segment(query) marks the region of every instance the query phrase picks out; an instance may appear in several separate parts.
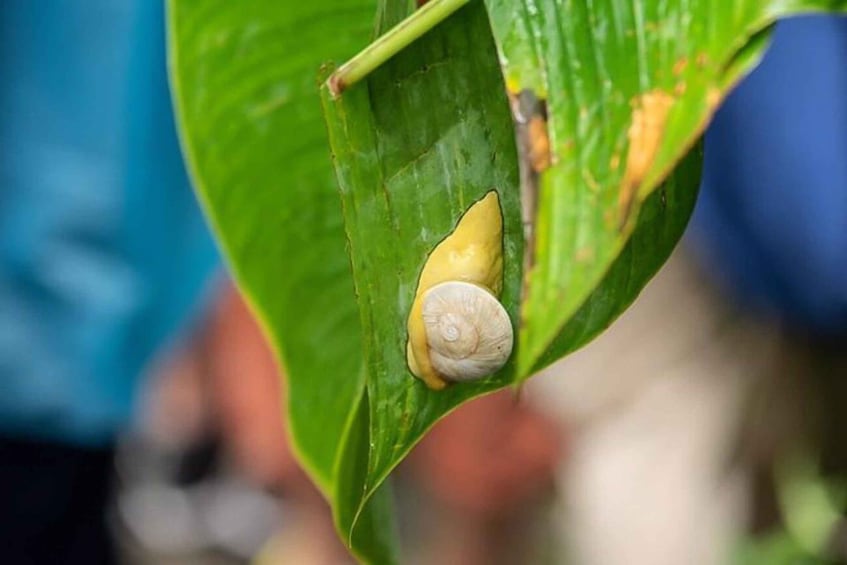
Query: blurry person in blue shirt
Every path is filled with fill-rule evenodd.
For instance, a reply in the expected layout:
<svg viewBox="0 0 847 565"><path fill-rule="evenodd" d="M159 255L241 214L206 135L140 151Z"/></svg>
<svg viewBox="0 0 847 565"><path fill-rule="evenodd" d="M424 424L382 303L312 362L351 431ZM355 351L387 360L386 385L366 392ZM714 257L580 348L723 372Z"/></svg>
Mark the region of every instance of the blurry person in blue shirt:
<svg viewBox="0 0 847 565"><path fill-rule="evenodd" d="M786 20L777 24L772 44L762 62L725 101L707 132L703 182L689 234L717 279L747 309L773 317L795 330L829 340L847 335L847 16L806 16Z"/></svg>
<svg viewBox="0 0 847 565"><path fill-rule="evenodd" d="M186 324L218 259L190 189L177 142L167 83L163 2L149 0L4 0L0 6L0 367L0 560L4 563L108 563L113 561L104 519L114 441L130 420L139 378L154 351Z"/></svg>

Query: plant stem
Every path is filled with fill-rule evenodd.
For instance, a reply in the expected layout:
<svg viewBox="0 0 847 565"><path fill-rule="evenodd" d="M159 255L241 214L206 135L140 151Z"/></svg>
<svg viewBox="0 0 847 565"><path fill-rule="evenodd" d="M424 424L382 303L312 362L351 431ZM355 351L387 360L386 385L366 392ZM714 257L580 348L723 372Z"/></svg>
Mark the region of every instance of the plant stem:
<svg viewBox="0 0 847 565"><path fill-rule="evenodd" d="M362 79L393 56L469 2L471 0L431 0L422 7L377 39L358 54L335 71L327 80L327 86L333 97L339 96L344 90Z"/></svg>

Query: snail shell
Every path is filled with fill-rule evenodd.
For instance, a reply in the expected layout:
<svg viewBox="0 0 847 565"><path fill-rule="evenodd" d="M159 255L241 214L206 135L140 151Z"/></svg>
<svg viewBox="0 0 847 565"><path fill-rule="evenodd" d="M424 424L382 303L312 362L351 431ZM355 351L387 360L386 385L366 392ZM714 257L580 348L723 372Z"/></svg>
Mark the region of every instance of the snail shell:
<svg viewBox="0 0 847 565"><path fill-rule="evenodd" d="M434 248L427 259L419 277L414 299L407 321L408 337L406 350L407 362L411 372L433 390L441 390L451 381L474 380L490 374L503 365L512 347L511 324L505 311L497 300L503 284L503 231L502 214L496 190L491 190L467 210L451 233ZM478 344L471 348L476 354L465 354L471 334L478 336ZM499 327L502 335L508 332L508 348L503 336L497 341L490 332ZM428 301L429 323L425 320L424 301ZM500 350L496 354L489 351L492 344ZM474 328L466 334L464 328Z"/></svg>
<svg viewBox="0 0 847 565"><path fill-rule="evenodd" d="M482 286L462 281L449 281L432 286L423 296L422 312L428 345L430 362L435 370L446 379L453 381L471 381L487 376L497 371L505 364L511 353L513 345L513 329L509 315L494 295Z"/></svg>

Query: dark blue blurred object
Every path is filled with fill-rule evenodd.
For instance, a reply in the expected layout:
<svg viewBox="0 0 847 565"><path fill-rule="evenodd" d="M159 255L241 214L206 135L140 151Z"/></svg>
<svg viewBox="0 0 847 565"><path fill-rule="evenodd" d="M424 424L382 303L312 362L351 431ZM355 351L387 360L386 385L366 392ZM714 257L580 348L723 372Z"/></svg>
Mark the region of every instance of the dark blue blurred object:
<svg viewBox="0 0 847 565"><path fill-rule="evenodd" d="M728 99L707 132L703 187L689 232L695 243L703 250L707 263L743 303L776 315L798 328L828 335L847 332L847 17L813 16L784 21L777 26L772 45L763 62Z"/></svg>
<svg viewBox="0 0 847 565"><path fill-rule="evenodd" d="M166 77L163 3L159 0L49 0L4 0L0 6L0 308L0 433L19 437L42 438L81 445L108 445L130 419L139 377L152 354L186 320L218 259L188 184L176 138Z"/></svg>

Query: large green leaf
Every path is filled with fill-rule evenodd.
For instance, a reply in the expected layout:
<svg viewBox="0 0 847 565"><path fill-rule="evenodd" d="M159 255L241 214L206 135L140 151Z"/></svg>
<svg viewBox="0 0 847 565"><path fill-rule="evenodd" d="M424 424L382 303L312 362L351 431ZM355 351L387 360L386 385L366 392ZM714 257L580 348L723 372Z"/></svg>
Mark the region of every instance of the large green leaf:
<svg viewBox="0 0 847 565"><path fill-rule="evenodd" d="M376 71L369 79L334 102L326 90L324 97L332 148L337 165L350 250L364 328L370 407L370 454L365 485L359 492L368 495L438 418L468 398L505 386L514 380L514 364L509 364L491 379L434 393L411 375L406 368L405 324L425 257L453 229L460 214L491 189L498 189L504 213L505 271L503 302L516 319L521 285L520 268L523 253L518 174L514 133L483 3L472 3Z"/></svg>
<svg viewBox="0 0 847 565"><path fill-rule="evenodd" d="M284 4L276 1L174 0L170 2L170 61L172 81L184 145L195 186L234 275L266 329L287 370L292 431L301 456L319 485L328 491L341 436L362 385L361 338L335 185L327 155L325 130L321 126L316 80L317 67L327 58L344 56L371 38L375 2L328 1ZM332 28L344 27L346 34L329 33Z"/></svg>
<svg viewBox="0 0 847 565"><path fill-rule="evenodd" d="M345 56L370 41L377 2L324 0L301 3L255 0L240 3L226 0L169 0L169 47L172 84L182 139L195 188L235 278L259 318L287 374L287 409L292 443L308 473L329 499L337 492L337 469L345 470L344 443L361 433L357 408L363 401L364 379L359 318L345 246L342 218L321 116L316 73L322 61ZM385 519L385 500L376 500L373 513L363 516L364 534L353 539L354 549L364 560L385 563L392 552L390 533L390 522ZM379 18L388 21L398 16L381 9Z"/></svg>
<svg viewBox="0 0 847 565"><path fill-rule="evenodd" d="M521 379L585 342L569 335L593 335L598 328L565 327L582 306L575 323L584 324L587 297L598 298L597 287L621 252L636 224L638 208L695 142L728 89L762 54L765 44L763 33L777 18L803 11L846 9L844 0L690 0L683 2L623 0L486 0L508 87L514 93L527 90L546 102L548 117L547 127L552 165L539 175L533 268L528 272L528 291L523 300L518 362ZM627 134L637 112L654 124L659 142L654 148L646 138L631 140ZM621 192L632 192L632 205L621 206ZM615 316L632 298L631 294L609 313ZM594 316L602 328L611 321ZM649 261L649 255L634 257L637 262Z"/></svg>

